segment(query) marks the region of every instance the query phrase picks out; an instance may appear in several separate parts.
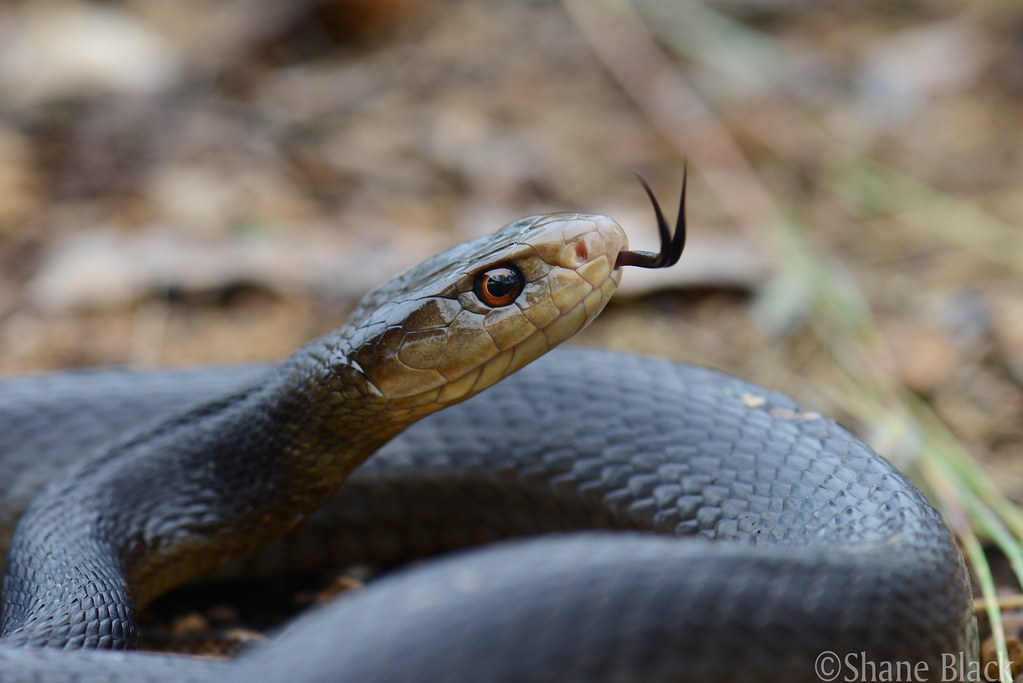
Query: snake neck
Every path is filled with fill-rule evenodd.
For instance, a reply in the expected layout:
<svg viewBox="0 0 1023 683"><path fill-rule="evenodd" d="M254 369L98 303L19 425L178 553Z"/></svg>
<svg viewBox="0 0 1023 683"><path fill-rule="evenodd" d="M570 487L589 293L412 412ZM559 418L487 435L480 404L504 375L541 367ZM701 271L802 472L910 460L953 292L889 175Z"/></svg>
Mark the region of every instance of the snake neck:
<svg viewBox="0 0 1023 683"><path fill-rule="evenodd" d="M135 641L134 608L200 572L232 560L290 529L328 497L355 467L408 424L410 416L373 413L387 409L382 400L360 395L357 408L353 397L364 383L339 346L320 343L308 347L257 383L240 392L183 412L81 462L65 478L52 484L33 502L17 527L6 562L3 585L2 637L14 643L47 646L131 648ZM110 616L99 628L87 627L97 610ZM383 428L369 429L370 416Z"/></svg>

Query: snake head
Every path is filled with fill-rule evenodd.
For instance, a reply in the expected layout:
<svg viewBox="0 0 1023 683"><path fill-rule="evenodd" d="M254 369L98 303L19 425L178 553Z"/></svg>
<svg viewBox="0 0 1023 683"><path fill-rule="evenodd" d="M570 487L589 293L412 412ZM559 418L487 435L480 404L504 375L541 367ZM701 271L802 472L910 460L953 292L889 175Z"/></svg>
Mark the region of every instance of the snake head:
<svg viewBox="0 0 1023 683"><path fill-rule="evenodd" d="M425 411L470 397L547 352L582 329L602 310L619 284L621 273L614 263L628 242L624 231L613 219L598 214L556 213L521 218L492 234L462 244L428 260L367 295L346 326L352 332L344 337L349 367L358 370L368 392L395 406Z"/></svg>

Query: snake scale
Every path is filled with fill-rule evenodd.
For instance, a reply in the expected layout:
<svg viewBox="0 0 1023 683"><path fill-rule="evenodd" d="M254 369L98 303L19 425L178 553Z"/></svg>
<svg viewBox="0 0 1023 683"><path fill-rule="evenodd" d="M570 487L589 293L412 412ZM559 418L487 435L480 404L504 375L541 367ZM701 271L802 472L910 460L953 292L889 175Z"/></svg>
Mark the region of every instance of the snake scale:
<svg viewBox="0 0 1023 683"><path fill-rule="evenodd" d="M948 656L971 665L978 655L968 575L954 539L935 510L904 476L833 422L759 386L708 369L609 351L558 349L528 364L585 325L604 307L625 266L663 267L676 261L684 243L683 208L673 237L654 200L663 247L659 254L628 251L623 231L609 218L591 214L536 215L435 257L369 294L343 328L313 342L280 366L168 371L91 370L0 382L0 547L5 552L0 681L821 681L821 653L839 656L846 676L865 663L913 663L922 680L949 680ZM226 663L118 650L134 646L136 609L169 588L242 554L250 572L300 571L327 563L404 563L442 553L446 556L387 574L362 590L303 617L277 638ZM325 500L305 524L294 526Z"/></svg>

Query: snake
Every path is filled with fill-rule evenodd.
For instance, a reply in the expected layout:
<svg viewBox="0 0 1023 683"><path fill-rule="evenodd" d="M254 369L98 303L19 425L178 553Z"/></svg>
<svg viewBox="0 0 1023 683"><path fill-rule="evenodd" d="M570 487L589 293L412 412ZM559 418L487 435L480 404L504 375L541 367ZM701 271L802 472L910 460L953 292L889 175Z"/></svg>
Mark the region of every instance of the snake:
<svg viewBox="0 0 1023 683"><path fill-rule="evenodd" d="M925 496L900 472L835 422L770 390L711 369L627 353L558 346L592 321L612 296L626 267L662 268L678 262L685 243L685 181L673 235L647 183L661 239L660 252L633 251L619 223L601 214L563 213L533 215L437 255L370 292L340 328L310 343L279 365L167 370L94 369L7 379L0 383L0 550L4 557L0 627L0 681L797 681L858 680L881 667L913 666L913 680L961 680L978 664L978 646L969 575L953 535ZM138 612L157 595L234 560L233 570L257 575L360 563L397 568L361 589L300 617L275 637L226 662L135 651Z"/></svg>

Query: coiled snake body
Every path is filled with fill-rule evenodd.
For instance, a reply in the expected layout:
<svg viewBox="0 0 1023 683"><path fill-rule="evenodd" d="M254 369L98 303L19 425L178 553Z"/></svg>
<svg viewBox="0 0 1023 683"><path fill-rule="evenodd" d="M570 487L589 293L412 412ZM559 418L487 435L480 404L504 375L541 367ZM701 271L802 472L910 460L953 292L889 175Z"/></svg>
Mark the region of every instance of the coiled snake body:
<svg viewBox="0 0 1023 683"><path fill-rule="evenodd" d="M577 331L603 308L624 265L663 266L683 244L662 232L662 255L627 251L622 230L605 216L560 214L520 220L496 235L441 254L371 294L343 329L311 344L279 368L240 368L179 372L98 371L13 380L0 385L0 538L14 529L4 573L0 680L488 681L563 680L662 681L820 680L821 653L834 653L853 674L857 661L921 663L929 680L947 680L949 655L971 663L978 654L968 578L955 542L936 511L899 472L832 422L760 387L709 370L617 353L561 349L475 395ZM131 647L136 607L192 575L245 553L293 526L346 478L346 484L313 519L250 560L257 569L298 561L312 547L324 560L393 563L506 538L553 532L581 532L497 544L387 575L365 590L303 619L277 640L227 663L140 654L59 649Z"/></svg>

